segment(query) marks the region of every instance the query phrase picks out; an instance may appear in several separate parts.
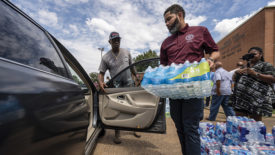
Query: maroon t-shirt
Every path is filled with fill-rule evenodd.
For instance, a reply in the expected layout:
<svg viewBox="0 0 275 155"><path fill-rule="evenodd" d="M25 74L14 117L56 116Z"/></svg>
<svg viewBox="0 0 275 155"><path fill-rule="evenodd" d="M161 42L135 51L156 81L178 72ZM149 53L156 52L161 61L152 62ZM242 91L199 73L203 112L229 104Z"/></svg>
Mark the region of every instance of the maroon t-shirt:
<svg viewBox="0 0 275 155"><path fill-rule="evenodd" d="M189 27L187 23L186 26L181 30L177 33L172 35L165 39L163 43L162 44L160 54L160 63L163 65L171 65L171 63L175 63L178 64L183 63L187 60L191 62L196 61L200 61L200 59L204 57L204 51L208 54L212 53L214 51L218 51L218 48L207 28L202 26L193 26Z"/></svg>

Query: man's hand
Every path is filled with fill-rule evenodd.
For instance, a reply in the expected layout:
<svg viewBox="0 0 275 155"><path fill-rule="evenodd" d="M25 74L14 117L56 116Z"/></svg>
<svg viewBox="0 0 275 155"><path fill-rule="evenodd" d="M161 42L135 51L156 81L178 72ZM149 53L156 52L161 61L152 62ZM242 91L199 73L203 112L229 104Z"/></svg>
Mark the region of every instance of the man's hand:
<svg viewBox="0 0 275 155"><path fill-rule="evenodd" d="M105 92L105 91L104 87L108 87L107 86L104 82L104 77L105 73L104 72L100 72L98 76L98 81L100 89L104 92Z"/></svg>
<svg viewBox="0 0 275 155"><path fill-rule="evenodd" d="M214 67L214 63L213 59L207 59L207 61L209 65L210 68L213 68Z"/></svg>
<svg viewBox="0 0 275 155"><path fill-rule="evenodd" d="M138 86L136 87L140 86L141 81L136 75L135 78L135 86Z"/></svg>
<svg viewBox="0 0 275 155"><path fill-rule="evenodd" d="M213 68L214 64L214 61L218 60L218 59L220 56L220 52L218 51L213 51L209 56L207 60L207 61L209 64L210 68Z"/></svg>
<svg viewBox="0 0 275 155"><path fill-rule="evenodd" d="M104 92L105 92L105 89L104 88L109 86L105 85L107 84L103 82L100 82L99 85L100 89Z"/></svg>

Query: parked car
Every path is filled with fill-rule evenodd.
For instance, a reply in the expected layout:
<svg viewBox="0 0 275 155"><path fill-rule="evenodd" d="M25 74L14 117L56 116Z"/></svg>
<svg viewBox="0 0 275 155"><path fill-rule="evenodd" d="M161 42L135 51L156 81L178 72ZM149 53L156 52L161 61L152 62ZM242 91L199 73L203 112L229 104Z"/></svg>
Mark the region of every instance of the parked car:
<svg viewBox="0 0 275 155"><path fill-rule="evenodd" d="M151 94L147 92L133 81L133 85L129 85L129 87L120 87L117 83L117 78L131 68L140 65L147 65L153 62L158 64L159 58L150 59L138 62L124 69L108 82L109 86L104 93L97 90L88 75L80 64L68 50L53 36L27 15L7 0L2 0L0 3L0 108L0 154L10 155L11 154L60 154L91 154L100 134L103 134L104 129L112 129L129 130L142 132L165 133L166 129L165 118L165 100Z"/></svg>

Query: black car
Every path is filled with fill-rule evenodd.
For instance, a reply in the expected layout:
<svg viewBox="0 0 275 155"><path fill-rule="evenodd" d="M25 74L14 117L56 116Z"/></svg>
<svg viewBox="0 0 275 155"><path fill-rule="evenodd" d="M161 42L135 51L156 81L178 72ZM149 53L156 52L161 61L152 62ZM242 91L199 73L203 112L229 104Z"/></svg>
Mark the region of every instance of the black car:
<svg viewBox="0 0 275 155"><path fill-rule="evenodd" d="M132 80L133 84L128 87L121 87L117 84L117 77L133 67L145 69L148 65L153 64L158 65L159 58L150 59L138 62L124 69L113 78L109 82L105 93L100 92L96 89L88 75L69 51L53 36L22 11L6 0L1 0L0 3L0 113L0 155L21 154L91 154L99 135L104 133L104 129L112 129L129 130L142 132L165 133L166 129L165 118L165 101L162 99L147 92Z"/></svg>

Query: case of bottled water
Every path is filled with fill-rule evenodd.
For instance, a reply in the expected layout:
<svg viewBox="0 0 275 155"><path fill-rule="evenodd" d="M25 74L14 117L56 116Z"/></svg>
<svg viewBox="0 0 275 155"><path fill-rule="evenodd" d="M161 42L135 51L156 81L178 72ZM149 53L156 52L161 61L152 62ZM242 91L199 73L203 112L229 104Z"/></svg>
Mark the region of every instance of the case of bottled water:
<svg viewBox="0 0 275 155"><path fill-rule="evenodd" d="M223 146L222 149L223 155L254 155L246 146L240 147L242 146Z"/></svg>
<svg viewBox="0 0 275 155"><path fill-rule="evenodd" d="M222 142L220 143L224 143L226 131L226 124L224 123L217 122L215 128L214 132L215 138L216 140Z"/></svg>
<svg viewBox="0 0 275 155"><path fill-rule="evenodd" d="M214 139L207 136L202 136L200 137L201 145L201 154L206 155L210 154L213 155L219 155L220 153L220 149L222 145L222 144Z"/></svg>
<svg viewBox="0 0 275 155"><path fill-rule="evenodd" d="M199 131L200 135L205 136L212 138L214 138L215 130L214 131L215 125L214 127L213 123L209 122L201 122L199 125Z"/></svg>
<svg viewBox="0 0 275 155"><path fill-rule="evenodd" d="M247 155L275 155L275 146L274 141L275 129L275 125L272 129L271 133L267 133L264 123L260 121L256 122L254 119L250 119L246 117L233 116L229 116L226 123L216 123L215 128L213 128L213 123L207 122L201 122L199 128L200 137L201 143L201 154L210 155L210 154L233 155L240 155L238 154ZM211 131L214 131L214 134L211 134Z"/></svg>
<svg viewBox="0 0 275 155"><path fill-rule="evenodd" d="M274 140L274 145L275 143L275 126L273 126L272 131L273 138Z"/></svg>
<svg viewBox="0 0 275 155"><path fill-rule="evenodd" d="M212 82L210 76L210 69L208 63L203 57L200 62L196 62L191 63L187 61L183 64L179 64L177 65L173 63L169 66L164 66L160 65L159 67L155 68L148 67L145 72L141 85L144 89L153 94L160 97L164 98L181 99L198 98L202 98L206 96L210 96L212 87L211 84Z"/></svg>

